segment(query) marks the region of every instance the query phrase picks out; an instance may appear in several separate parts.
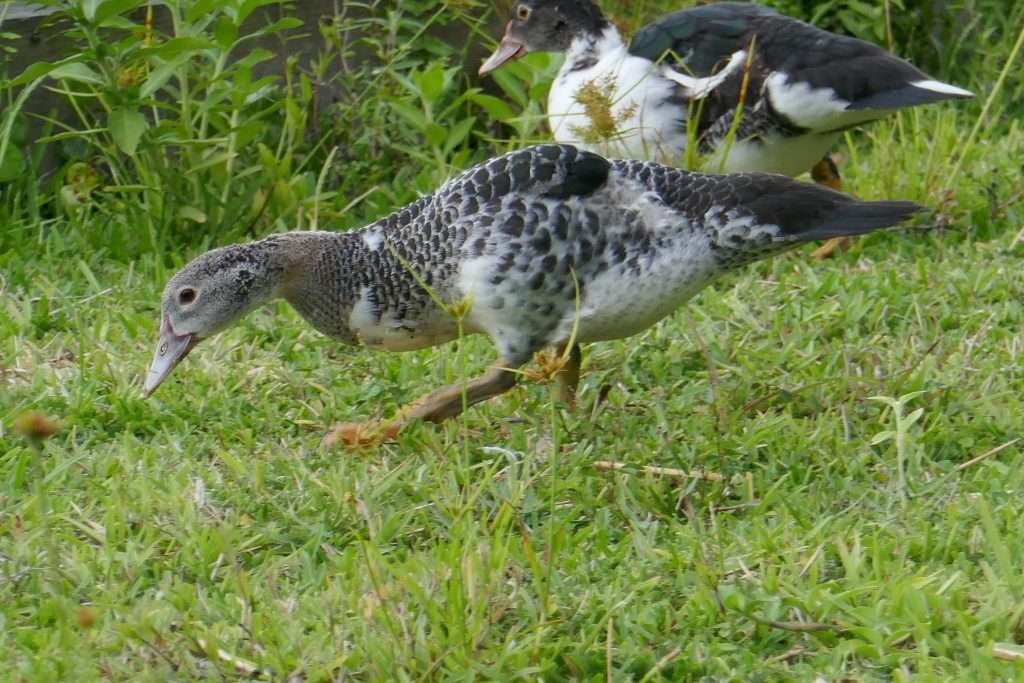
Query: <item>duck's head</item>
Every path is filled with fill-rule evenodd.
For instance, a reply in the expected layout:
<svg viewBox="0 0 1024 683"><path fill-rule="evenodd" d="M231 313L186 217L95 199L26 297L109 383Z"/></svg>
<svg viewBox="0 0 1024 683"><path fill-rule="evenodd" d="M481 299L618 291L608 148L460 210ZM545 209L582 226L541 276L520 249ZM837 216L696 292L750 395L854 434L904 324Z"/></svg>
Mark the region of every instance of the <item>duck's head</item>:
<svg viewBox="0 0 1024 683"><path fill-rule="evenodd" d="M609 23L598 6L590 0L520 0L513 8L511 18L507 24L505 33L498 47L480 68L479 74L484 75L498 68L507 62L518 58L529 52L540 51L562 52L568 49L574 39L583 35L600 33Z"/></svg>
<svg viewBox="0 0 1024 683"><path fill-rule="evenodd" d="M235 245L214 250L197 257L173 276L166 286L162 298L160 336L144 385L144 395L149 396L167 378L179 362L201 341L229 327L247 313L273 297L276 286L275 268L270 266L270 253L259 243Z"/></svg>

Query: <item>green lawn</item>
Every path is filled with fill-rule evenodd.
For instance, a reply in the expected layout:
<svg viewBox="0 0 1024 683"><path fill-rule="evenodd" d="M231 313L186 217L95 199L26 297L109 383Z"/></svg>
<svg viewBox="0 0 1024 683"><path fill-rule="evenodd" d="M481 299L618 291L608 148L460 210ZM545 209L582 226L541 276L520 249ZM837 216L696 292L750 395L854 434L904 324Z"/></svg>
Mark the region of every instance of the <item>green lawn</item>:
<svg viewBox="0 0 1024 683"><path fill-rule="evenodd" d="M843 170L851 193L914 199L938 210L905 230L870 236L833 260L813 262L806 249L750 268L709 288L674 316L636 338L588 347L579 407L571 413L552 401L552 386L530 382L444 426L415 425L390 444L358 452L322 450L319 441L332 422L386 415L428 389L481 370L493 357L483 338L405 355L346 348L313 332L285 304L258 313L197 349L150 400L141 398L141 381L157 336L159 293L173 269L202 250L197 241L167 242L164 252L122 260L65 221L11 224L0 242L0 647L0 680L37 681L233 679L250 675L275 680L815 680L1010 680L1024 678L1024 248L1019 182L1024 133L1010 115L989 118L969 145L967 138L985 102L908 113L851 137ZM23 436L45 419L59 424L50 439ZM700 480L652 473L647 466L706 473ZM617 472L597 470L596 460L626 464Z"/></svg>
<svg viewBox="0 0 1024 683"><path fill-rule="evenodd" d="M440 676L587 678L603 676L607 660L619 677L803 678L970 677L1013 678L1024 666L997 659L993 647L1023 639L1024 564L1022 415L1024 411L1024 293L1017 228L1008 213L979 238L965 219L944 232L909 231L872 237L838 259L816 264L800 253L754 267L707 290L685 311L635 339L590 348L579 409L571 415L554 406L544 385L529 384L441 428L417 425L392 444L358 454L320 450L318 440L331 421L384 414L440 382L483 367L491 352L484 342L396 356L342 348L311 331L290 310L262 311L198 350L151 400L142 400L138 386L155 338L158 293L167 272L151 256L127 265L74 249L56 234L5 255L0 325L2 349L0 651L18 680L236 675L235 656L281 677L296 671L316 681L344 671L374 678ZM60 432L38 445L11 432L13 418L30 410L60 420ZM642 473L645 465L720 472L723 481L688 481ZM612 474L593 469L596 459L628 463L630 470ZM1003 445L1003 450L960 470L957 466ZM868 183L871 158L852 184Z"/></svg>

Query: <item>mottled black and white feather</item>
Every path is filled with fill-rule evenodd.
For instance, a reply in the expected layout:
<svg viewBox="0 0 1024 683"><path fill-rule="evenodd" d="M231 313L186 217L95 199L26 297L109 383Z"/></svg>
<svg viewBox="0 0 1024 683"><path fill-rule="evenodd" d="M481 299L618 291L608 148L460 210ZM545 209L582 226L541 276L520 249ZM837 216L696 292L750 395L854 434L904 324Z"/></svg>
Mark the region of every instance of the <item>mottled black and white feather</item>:
<svg viewBox="0 0 1024 683"><path fill-rule="evenodd" d="M159 338L143 389L149 396L199 342L225 329L262 304L282 297L319 331L348 343L392 350L405 350L440 344L467 332L488 334L498 352L497 367L462 387L449 386L412 405L405 417L442 420L515 384L514 370L542 348L631 336L663 319L720 274L811 239L868 232L903 221L921 208L910 202L865 202L816 186L773 175L707 176L641 161L611 161L568 145L542 145L499 156L468 170L406 207L355 232L297 231L205 252L176 273L164 287Z"/></svg>
<svg viewBox="0 0 1024 683"><path fill-rule="evenodd" d="M395 350L418 348L455 338L460 325L442 304L469 303L461 330L488 334L505 363L522 363L540 348L565 342L577 322L577 342L627 337L667 316L719 274L810 240L865 233L901 222L921 208L911 202L865 202L813 185L774 175L750 174L715 176L696 174L648 162L609 160L567 145L542 145L496 157L453 178L431 195L354 233L289 233L246 246L252 249L294 249L295 240L305 240L311 257L282 294L319 330L347 341Z"/></svg>

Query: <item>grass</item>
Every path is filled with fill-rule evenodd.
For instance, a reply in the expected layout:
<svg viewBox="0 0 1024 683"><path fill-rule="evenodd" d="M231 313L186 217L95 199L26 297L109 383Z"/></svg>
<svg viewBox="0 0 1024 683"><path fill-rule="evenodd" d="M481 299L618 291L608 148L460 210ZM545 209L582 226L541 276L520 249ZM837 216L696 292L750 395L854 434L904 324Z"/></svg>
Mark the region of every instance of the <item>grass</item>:
<svg viewBox="0 0 1024 683"><path fill-rule="evenodd" d="M197 349L150 401L140 398L140 381L155 342L159 292L174 267L204 248L189 240L127 262L58 218L45 227L13 223L0 251L0 657L3 680L182 680L254 677L278 680L512 680L1010 680L1024 677L1024 534L1019 511L1024 488L1024 291L1019 166L1024 132L996 116L964 147L982 102L913 111L849 137L843 171L851 191L866 197L907 197L940 208L937 230L916 229L868 237L834 260L815 264L804 251L756 265L705 290L683 311L633 339L589 347L578 410L558 408L545 385L527 384L443 426L414 426L389 445L361 453L321 450L318 441L331 422L383 415L438 384L481 371L493 355L482 338L412 354L390 355L345 348L316 334L284 305L261 311ZM646 465L721 474L721 481L655 476ZM596 470L598 459L627 464L617 473ZM950 160L963 157L960 174L949 178Z"/></svg>

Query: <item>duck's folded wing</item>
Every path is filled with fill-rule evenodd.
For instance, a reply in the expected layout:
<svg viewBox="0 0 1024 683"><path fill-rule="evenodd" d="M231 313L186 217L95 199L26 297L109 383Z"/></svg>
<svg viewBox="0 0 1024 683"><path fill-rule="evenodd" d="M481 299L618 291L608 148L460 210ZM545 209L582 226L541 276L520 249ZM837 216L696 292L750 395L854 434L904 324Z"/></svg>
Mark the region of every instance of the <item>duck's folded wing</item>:
<svg viewBox="0 0 1024 683"><path fill-rule="evenodd" d="M770 106L794 125L813 130L839 129L879 116L886 111L953 98L973 97L970 91L937 81L907 62L866 41L835 34L754 4L717 3L671 14L639 31L630 45L631 53L671 65L676 70L701 79L717 75L735 66L735 56L739 51L753 52L749 63L759 88L763 81Z"/></svg>
<svg viewBox="0 0 1024 683"><path fill-rule="evenodd" d="M822 186L772 174L748 173L729 176L711 176L711 193L721 204L737 206L755 218L758 223L777 226L779 231L776 240L792 242L801 242L864 234L901 223L924 208L920 205L907 201L864 201Z"/></svg>
<svg viewBox="0 0 1024 683"><path fill-rule="evenodd" d="M467 171L449 183L448 190L471 195L478 202L487 202L515 194L533 195L560 199L591 194L604 185L608 177L610 163L602 157L566 144L548 144L534 146L496 157Z"/></svg>
<svg viewBox="0 0 1024 683"><path fill-rule="evenodd" d="M664 17L648 25L635 34L629 45L629 53L657 62L665 63L690 76L697 77L712 76L723 68L737 51L747 49L750 35L754 32L758 18L777 14L772 11L754 4L716 3L709 5L682 10Z"/></svg>
<svg viewBox="0 0 1024 683"><path fill-rule="evenodd" d="M614 172L641 184L687 221L691 229L706 232L714 246L729 252L733 261L747 261L757 255L782 250L800 242L863 234L900 223L924 208L909 201L863 201L818 185L794 180L780 175L757 173L718 175L697 174L646 162L616 160L613 164Z"/></svg>
<svg viewBox="0 0 1024 683"><path fill-rule="evenodd" d="M878 46L855 38L833 34L804 23L780 17L764 22L763 38L759 38L758 56L772 75L767 82L774 107L796 115L803 104L797 92L829 93L837 106L849 112L871 110L891 110L949 99L974 97L970 91L935 80L908 62L887 52ZM787 101L788 92L798 95Z"/></svg>

